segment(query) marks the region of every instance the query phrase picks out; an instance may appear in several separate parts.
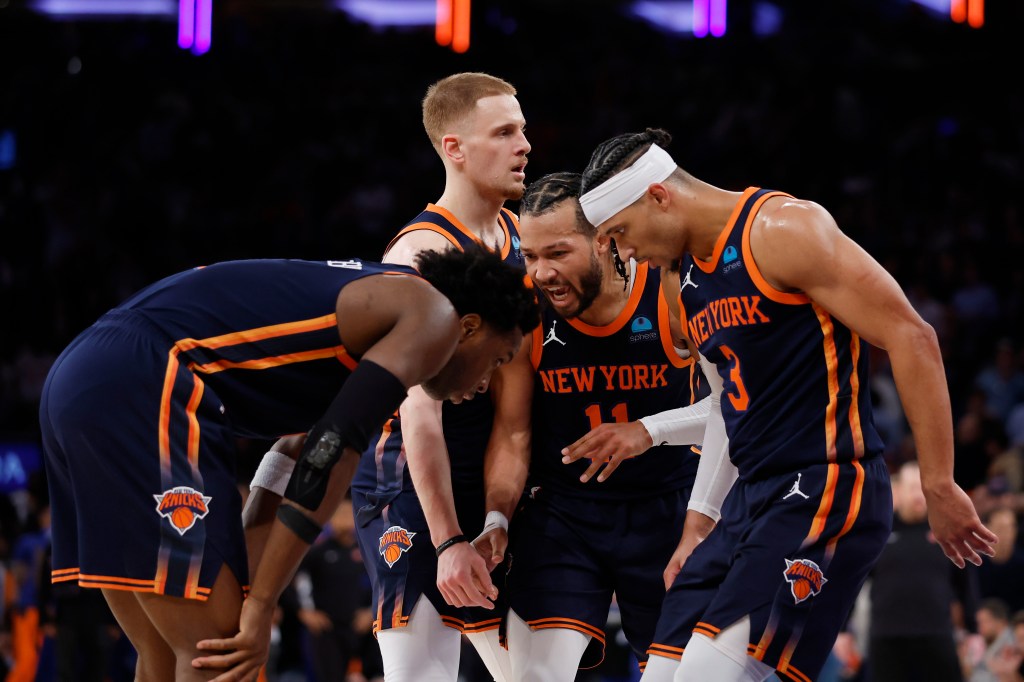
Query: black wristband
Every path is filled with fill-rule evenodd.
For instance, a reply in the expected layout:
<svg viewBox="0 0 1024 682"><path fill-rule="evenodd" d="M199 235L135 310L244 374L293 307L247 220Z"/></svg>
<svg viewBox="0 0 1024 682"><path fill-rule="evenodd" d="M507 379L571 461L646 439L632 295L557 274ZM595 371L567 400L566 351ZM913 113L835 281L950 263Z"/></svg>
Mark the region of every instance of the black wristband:
<svg viewBox="0 0 1024 682"><path fill-rule="evenodd" d="M464 534L459 534L443 542L436 547L435 553L438 557L447 549L456 544L463 542L468 542L468 538Z"/></svg>
<svg viewBox="0 0 1024 682"><path fill-rule="evenodd" d="M322 530L321 526L294 507L289 505L281 504L278 508L276 516L284 525L303 541L308 544L312 544L317 538Z"/></svg>

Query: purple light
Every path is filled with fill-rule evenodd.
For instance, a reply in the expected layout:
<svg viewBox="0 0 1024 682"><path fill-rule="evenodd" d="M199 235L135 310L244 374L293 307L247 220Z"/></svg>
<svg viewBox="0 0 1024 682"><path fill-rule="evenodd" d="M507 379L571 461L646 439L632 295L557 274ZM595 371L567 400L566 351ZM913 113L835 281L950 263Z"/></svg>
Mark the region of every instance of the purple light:
<svg viewBox="0 0 1024 682"><path fill-rule="evenodd" d="M727 15L727 0L711 0L710 17L710 32L715 37L720 37L724 35L726 31Z"/></svg>
<svg viewBox="0 0 1024 682"><path fill-rule="evenodd" d="M192 47L195 36L195 11L194 0L179 0L178 37L178 44L180 48L185 49Z"/></svg>
<svg viewBox="0 0 1024 682"><path fill-rule="evenodd" d="M378 0L333 0L333 6L337 9L343 11L352 19L363 22L377 28L398 27L434 26L436 21L437 5L436 0L389 0L385 3Z"/></svg>
<svg viewBox="0 0 1024 682"><path fill-rule="evenodd" d="M88 18L93 17L103 19L122 16L136 16L171 17L174 13L174 0L32 0L28 5L33 11L56 18Z"/></svg>
<svg viewBox="0 0 1024 682"><path fill-rule="evenodd" d="M196 0L195 41L192 50L194 54L199 55L206 53L210 48L212 37L212 6L213 0Z"/></svg>
<svg viewBox="0 0 1024 682"><path fill-rule="evenodd" d="M627 7L627 13L633 16L643 20L658 30L674 35L683 36L692 36L693 0L637 0Z"/></svg>
<svg viewBox="0 0 1024 682"><path fill-rule="evenodd" d="M694 0L693 5L693 14L692 29L694 37L703 38L708 34L709 28L710 0Z"/></svg>

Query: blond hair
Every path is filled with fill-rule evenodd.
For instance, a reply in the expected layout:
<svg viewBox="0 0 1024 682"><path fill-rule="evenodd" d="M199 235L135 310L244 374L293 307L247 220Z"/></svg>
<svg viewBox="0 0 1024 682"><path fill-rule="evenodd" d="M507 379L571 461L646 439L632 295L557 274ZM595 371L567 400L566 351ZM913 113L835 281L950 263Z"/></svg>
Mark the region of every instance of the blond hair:
<svg viewBox="0 0 1024 682"><path fill-rule="evenodd" d="M423 124L428 136L435 148L440 148L442 137L474 110L478 100L485 97L500 95L516 95L517 91L511 84L502 79L480 72L463 72L446 77L432 84L428 89L422 103Z"/></svg>

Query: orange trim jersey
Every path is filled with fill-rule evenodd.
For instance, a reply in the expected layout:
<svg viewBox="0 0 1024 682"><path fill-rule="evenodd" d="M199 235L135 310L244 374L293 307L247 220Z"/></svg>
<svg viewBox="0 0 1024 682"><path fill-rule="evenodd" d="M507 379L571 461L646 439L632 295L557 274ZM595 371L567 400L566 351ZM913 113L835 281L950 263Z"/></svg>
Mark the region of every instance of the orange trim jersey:
<svg viewBox="0 0 1024 682"><path fill-rule="evenodd" d="M614 499L645 498L692 486L699 458L688 446L657 446L642 456L624 461L611 477L602 483L578 481L591 462L583 460L567 465L562 463L561 450L603 422L627 422L669 409L689 405L702 397L695 360L680 358L672 346L668 307L660 285L659 271L641 263L636 270L632 292L620 315L608 325L596 327L575 319L565 320L546 306L541 325L534 333L532 358L536 372L532 412L533 446L530 486L543 486L567 495Z"/></svg>
<svg viewBox="0 0 1024 682"><path fill-rule="evenodd" d="M769 476L820 463L845 463L880 454L884 447L872 422L868 381L868 347L860 337L803 294L778 291L764 279L750 250L750 229L758 211L767 199L784 194L751 187L745 191L716 245L710 262L699 261L688 254L682 260L680 300L685 330L704 356L715 363L725 384L721 403L730 442L730 457L744 479Z"/></svg>
<svg viewBox="0 0 1024 682"><path fill-rule="evenodd" d="M494 415L493 404L488 395L478 395L472 400L457 404L446 401L442 404L442 420L444 437L451 463L452 480L457 502L460 495L470 492L479 493L483 476L483 454L489 438ZM362 523L379 514L385 505L402 491L410 492L414 489L406 465L401 419L396 415L370 442L370 446L363 455L352 487L372 494L377 503L366 509L358 510L358 520ZM518 223L514 213L502 208L499 220L503 233L503 244L485 245L449 211L433 204L429 205L401 230L388 246L392 247L399 238L411 232L428 231L441 235L457 249L478 248L492 248L500 253L505 262L522 267L523 262L519 249Z"/></svg>
<svg viewBox="0 0 1024 682"><path fill-rule="evenodd" d="M453 607L444 600L436 586L437 559L430 541L429 528L409 474L401 419L397 413L371 440L361 458L351 487L358 540L372 585L375 614L374 631L407 626L412 609L421 595L430 600L446 625L464 632L476 632L499 627L495 611L474 607ZM446 401L442 404L442 430L451 468L452 489L459 526L470 538L478 534L484 522L483 460L494 417L494 405L489 395L478 395L472 400L456 404ZM498 252L506 263L522 267L517 217L510 211L502 209L498 219L502 234L501 244L484 244L453 213L432 203L404 227L387 247L385 254L401 236L423 230L442 235L455 249L487 248Z"/></svg>
<svg viewBox="0 0 1024 682"><path fill-rule="evenodd" d="M243 589L247 582L247 565L235 471L238 437L270 438L307 431L323 414L357 364L342 345L335 314L338 293L351 282L373 275L417 276L411 268L360 261L249 260L219 263L173 275L144 289L83 332L62 352L48 375L40 403L40 421L51 502L53 543L52 581L87 587L149 592L205 600L222 565L227 565Z"/></svg>

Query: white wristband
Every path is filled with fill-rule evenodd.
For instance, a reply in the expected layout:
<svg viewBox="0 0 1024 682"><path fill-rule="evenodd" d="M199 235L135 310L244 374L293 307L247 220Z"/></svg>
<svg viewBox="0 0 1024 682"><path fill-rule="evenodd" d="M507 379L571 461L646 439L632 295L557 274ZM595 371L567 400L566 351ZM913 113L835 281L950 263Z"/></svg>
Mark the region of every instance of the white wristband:
<svg viewBox="0 0 1024 682"><path fill-rule="evenodd" d="M263 488L282 497L295 467L295 460L278 451L270 450L264 455L250 484L250 489L258 487Z"/></svg>
<svg viewBox="0 0 1024 682"><path fill-rule="evenodd" d="M509 526L509 522L506 516L501 511L489 511L485 520L485 525L481 535L485 534L499 527L507 531Z"/></svg>

